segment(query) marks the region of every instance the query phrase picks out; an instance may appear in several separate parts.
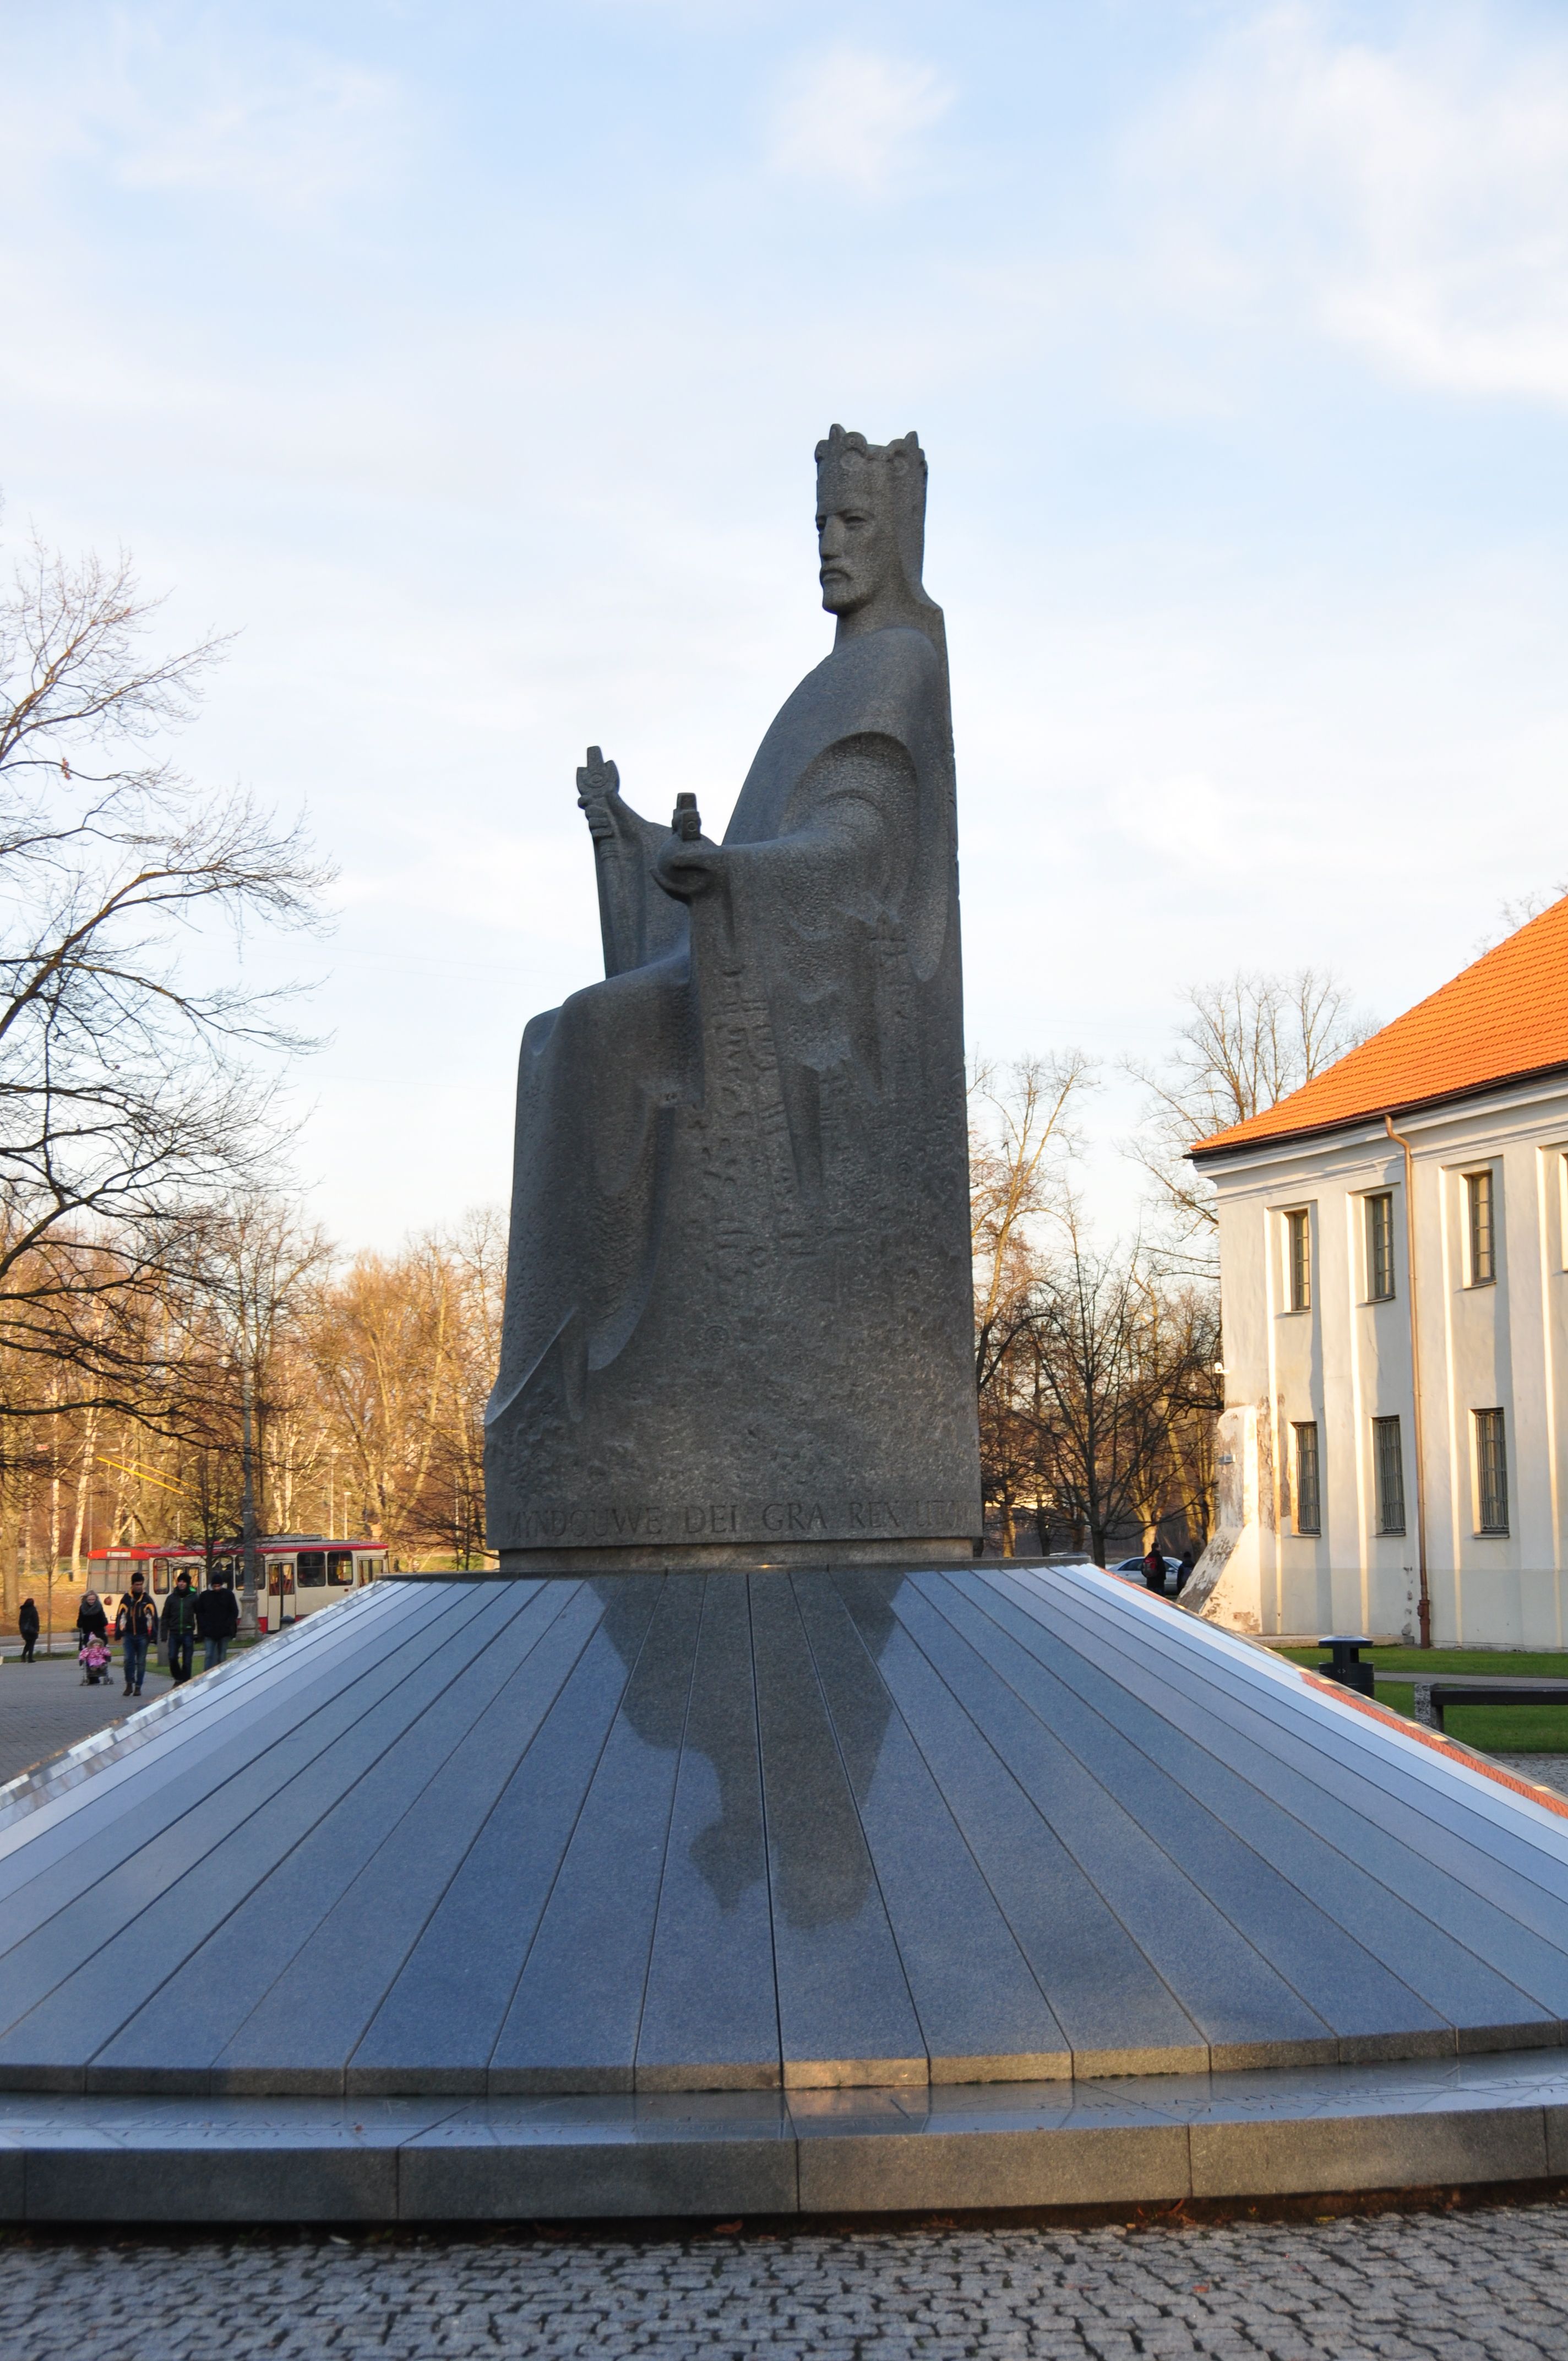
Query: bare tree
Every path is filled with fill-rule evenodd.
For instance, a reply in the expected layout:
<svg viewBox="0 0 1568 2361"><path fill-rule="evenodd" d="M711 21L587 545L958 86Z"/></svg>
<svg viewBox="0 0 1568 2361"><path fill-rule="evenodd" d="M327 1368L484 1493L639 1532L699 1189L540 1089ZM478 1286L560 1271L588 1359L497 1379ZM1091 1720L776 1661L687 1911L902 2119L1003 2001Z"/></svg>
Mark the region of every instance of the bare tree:
<svg viewBox="0 0 1568 2361"><path fill-rule="evenodd" d="M434 1524L439 1530L448 1520L429 1515L428 1492L454 1399L453 1356L462 1325L463 1290L442 1241L429 1236L413 1241L396 1256L364 1251L322 1287L308 1337L317 1392L334 1432L344 1438L348 1479L359 1516L373 1538L417 1545Z"/></svg>
<svg viewBox="0 0 1568 2361"><path fill-rule="evenodd" d="M1038 1222L1066 1202L1063 1160L1077 1148L1076 1104L1095 1082L1094 1064L1080 1050L1025 1058L1005 1067L977 1060L970 1082L971 1235L975 1299L977 1388L982 1396L1026 1308L1040 1251Z"/></svg>
<svg viewBox="0 0 1568 2361"><path fill-rule="evenodd" d="M452 1236L436 1241L450 1268L458 1315L449 1333L446 1396L429 1461L422 1510L422 1537L437 1542L465 1571L485 1558L484 1411L498 1366L507 1248L507 1221L499 1206L471 1210Z"/></svg>
<svg viewBox="0 0 1568 2361"><path fill-rule="evenodd" d="M1498 903L1495 924L1475 944L1475 955L1480 956L1540 916L1568 893L1568 879L1561 879L1549 888L1532 888L1515 897L1505 898Z"/></svg>
<svg viewBox="0 0 1568 2361"><path fill-rule="evenodd" d="M1052 1219L1068 1205L1066 1167L1080 1140L1075 1115L1083 1093L1094 1086L1095 1068L1081 1051L1070 1050L1000 1065L978 1060L970 1083L971 1236L975 1300L975 1363L984 1506L1000 1520L1003 1553L1014 1554L1017 1510L1040 1499L1037 1427L1028 1403L1027 1356L1018 1345L1033 1314L1035 1291L1047 1261Z"/></svg>
<svg viewBox="0 0 1568 2361"><path fill-rule="evenodd" d="M1034 1290L1032 1316L1021 1337L1033 1359L1038 1461L1054 1506L1102 1565L1112 1534L1134 1530L1150 1535L1168 1518L1183 1516L1189 1533L1201 1537L1208 1528L1212 1477L1206 1455L1218 1396L1212 1375L1215 1328L1212 1298L1191 1292L1173 1295L1134 1247L1099 1251L1088 1242L1075 1209L1069 1213L1064 1246Z"/></svg>
<svg viewBox="0 0 1568 2361"><path fill-rule="evenodd" d="M197 1428L209 1466L203 1474L214 1494L238 1492L239 1534L244 1554L244 1610L247 1628L254 1628L258 1565L256 1538L265 1521L265 1500L257 1478L266 1465L267 1423L287 1412L281 1387L285 1335L304 1315L314 1286L329 1262L332 1248L320 1228L305 1222L291 1201L252 1191L206 1212L201 1223L194 1310L210 1348L203 1391L212 1405Z"/></svg>
<svg viewBox="0 0 1568 2361"><path fill-rule="evenodd" d="M93 1405L156 1417L157 1382L148 1392L143 1327L127 1311L181 1263L192 1225L215 1202L275 1174L281 1135L272 1089L256 1057L302 1046L285 1021L281 992L189 982L176 952L223 922L238 937L253 923L295 928L317 924L328 873L297 825L281 825L243 794L203 795L159 751L166 736L192 717L204 676L225 645L213 638L167 657L147 651L159 602L141 592L128 560L69 562L35 544L0 598L0 1380L18 1357L39 1356L61 1372L50 1412ZM40 1389L15 1387L0 1403L0 1414L31 1415Z"/></svg>
<svg viewBox="0 0 1568 2361"><path fill-rule="evenodd" d="M1147 1095L1144 1124L1132 1150L1156 1182L1157 1204L1167 1218L1173 1266L1212 1277L1215 1214L1210 1185L1196 1174L1185 1153L1194 1142L1269 1108L1325 1069L1376 1029L1375 1022L1355 1011L1346 989L1331 972L1304 968L1288 976L1240 971L1226 983L1189 985L1180 995L1186 1010L1168 1058L1160 1063L1126 1060L1123 1069L1144 1085Z"/></svg>
<svg viewBox="0 0 1568 2361"><path fill-rule="evenodd" d="M180 1274L139 1296L148 1367L161 1372L166 1395L157 1421L55 1402L53 1415L0 1422L0 1611L13 1616L23 1582L70 1583L69 1613L76 1609L72 1538L200 1542L210 1560L261 1524L383 1540L400 1561L470 1567L484 1561L483 1411L497 1361L507 1229L501 1208L477 1208L450 1232L411 1238L399 1253L339 1260L289 1200L254 1195L209 1211ZM0 1386L58 1394L60 1367L25 1356Z"/></svg>

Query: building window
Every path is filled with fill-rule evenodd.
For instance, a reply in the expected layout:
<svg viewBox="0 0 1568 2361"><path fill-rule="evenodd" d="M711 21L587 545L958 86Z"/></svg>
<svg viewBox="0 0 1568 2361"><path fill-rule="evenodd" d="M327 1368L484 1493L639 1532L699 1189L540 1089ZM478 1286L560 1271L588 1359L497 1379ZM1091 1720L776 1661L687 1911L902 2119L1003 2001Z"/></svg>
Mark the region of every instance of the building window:
<svg viewBox="0 0 1568 2361"><path fill-rule="evenodd" d="M1400 1423L1398 1416L1376 1418L1372 1421L1376 1529L1380 1534L1402 1534L1406 1528Z"/></svg>
<svg viewBox="0 0 1568 2361"><path fill-rule="evenodd" d="M1465 1183L1468 1222L1469 1284L1475 1286L1494 1284L1496 1275L1494 1205L1494 1176L1489 1170L1465 1175Z"/></svg>
<svg viewBox="0 0 1568 2361"><path fill-rule="evenodd" d="M1285 1217L1288 1263L1288 1289L1289 1308L1293 1312L1310 1309L1311 1300L1310 1235L1310 1213L1304 1209L1288 1213Z"/></svg>
<svg viewBox="0 0 1568 2361"><path fill-rule="evenodd" d="M1369 1301L1390 1301L1395 1295L1393 1234L1393 1198L1391 1192L1381 1192L1365 1198L1367 1290Z"/></svg>
<svg viewBox="0 0 1568 2361"><path fill-rule="evenodd" d="M1293 1424L1295 1450L1295 1528L1298 1534L1315 1535L1321 1532L1321 1492L1318 1424L1314 1422L1301 1422Z"/></svg>
<svg viewBox="0 0 1568 2361"><path fill-rule="evenodd" d="M1474 1411L1477 1504L1477 1530L1484 1534L1506 1534L1508 1531L1508 1469L1503 1411L1499 1408Z"/></svg>

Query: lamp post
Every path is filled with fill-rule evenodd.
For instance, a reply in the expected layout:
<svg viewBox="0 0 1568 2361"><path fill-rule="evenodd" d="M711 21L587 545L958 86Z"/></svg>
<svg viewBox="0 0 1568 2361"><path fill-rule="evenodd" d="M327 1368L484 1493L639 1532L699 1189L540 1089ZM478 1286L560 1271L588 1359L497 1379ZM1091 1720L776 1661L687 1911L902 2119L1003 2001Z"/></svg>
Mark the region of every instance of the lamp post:
<svg viewBox="0 0 1568 2361"><path fill-rule="evenodd" d="M1409 1342L1411 1360L1416 1524L1417 1528L1419 1646L1424 1650L1432 1647L1431 1598L1427 1556L1426 1499L1422 1394L1418 1311L1416 1243L1417 1234L1414 1190L1414 1159L1410 1141L1395 1130L1391 1114L1384 1116L1387 1139L1403 1151Z"/></svg>
<svg viewBox="0 0 1568 2361"><path fill-rule="evenodd" d="M258 1627L258 1576L253 1443L253 1378L248 1353L244 1363L242 1381L242 1461L243 1628L253 1635Z"/></svg>

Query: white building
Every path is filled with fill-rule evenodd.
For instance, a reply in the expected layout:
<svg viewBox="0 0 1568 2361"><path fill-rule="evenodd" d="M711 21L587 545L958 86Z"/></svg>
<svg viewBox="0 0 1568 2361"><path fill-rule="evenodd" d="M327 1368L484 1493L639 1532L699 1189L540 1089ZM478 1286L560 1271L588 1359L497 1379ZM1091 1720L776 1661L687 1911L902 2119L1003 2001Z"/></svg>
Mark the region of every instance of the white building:
<svg viewBox="0 0 1568 2361"><path fill-rule="evenodd" d="M1434 1644L1563 1647L1568 1631L1568 902L1565 898L1288 1099L1196 1148L1193 1160L1218 1189L1227 1407L1221 1421L1219 1527L1183 1598L1211 1620L1262 1635L1352 1631L1418 1640L1425 1609Z"/></svg>

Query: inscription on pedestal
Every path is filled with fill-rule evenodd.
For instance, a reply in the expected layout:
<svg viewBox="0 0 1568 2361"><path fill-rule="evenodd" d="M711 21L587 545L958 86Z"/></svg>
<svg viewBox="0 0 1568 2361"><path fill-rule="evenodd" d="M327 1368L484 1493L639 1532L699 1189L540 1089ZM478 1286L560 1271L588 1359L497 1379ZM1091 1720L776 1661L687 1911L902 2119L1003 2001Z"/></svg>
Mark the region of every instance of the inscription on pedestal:
<svg viewBox="0 0 1568 2361"><path fill-rule="evenodd" d="M524 1548L638 1543L664 1545L685 1543L923 1536L963 1531L964 1506L953 1499L862 1499L758 1500L533 1505L523 1512L517 1546Z"/></svg>

